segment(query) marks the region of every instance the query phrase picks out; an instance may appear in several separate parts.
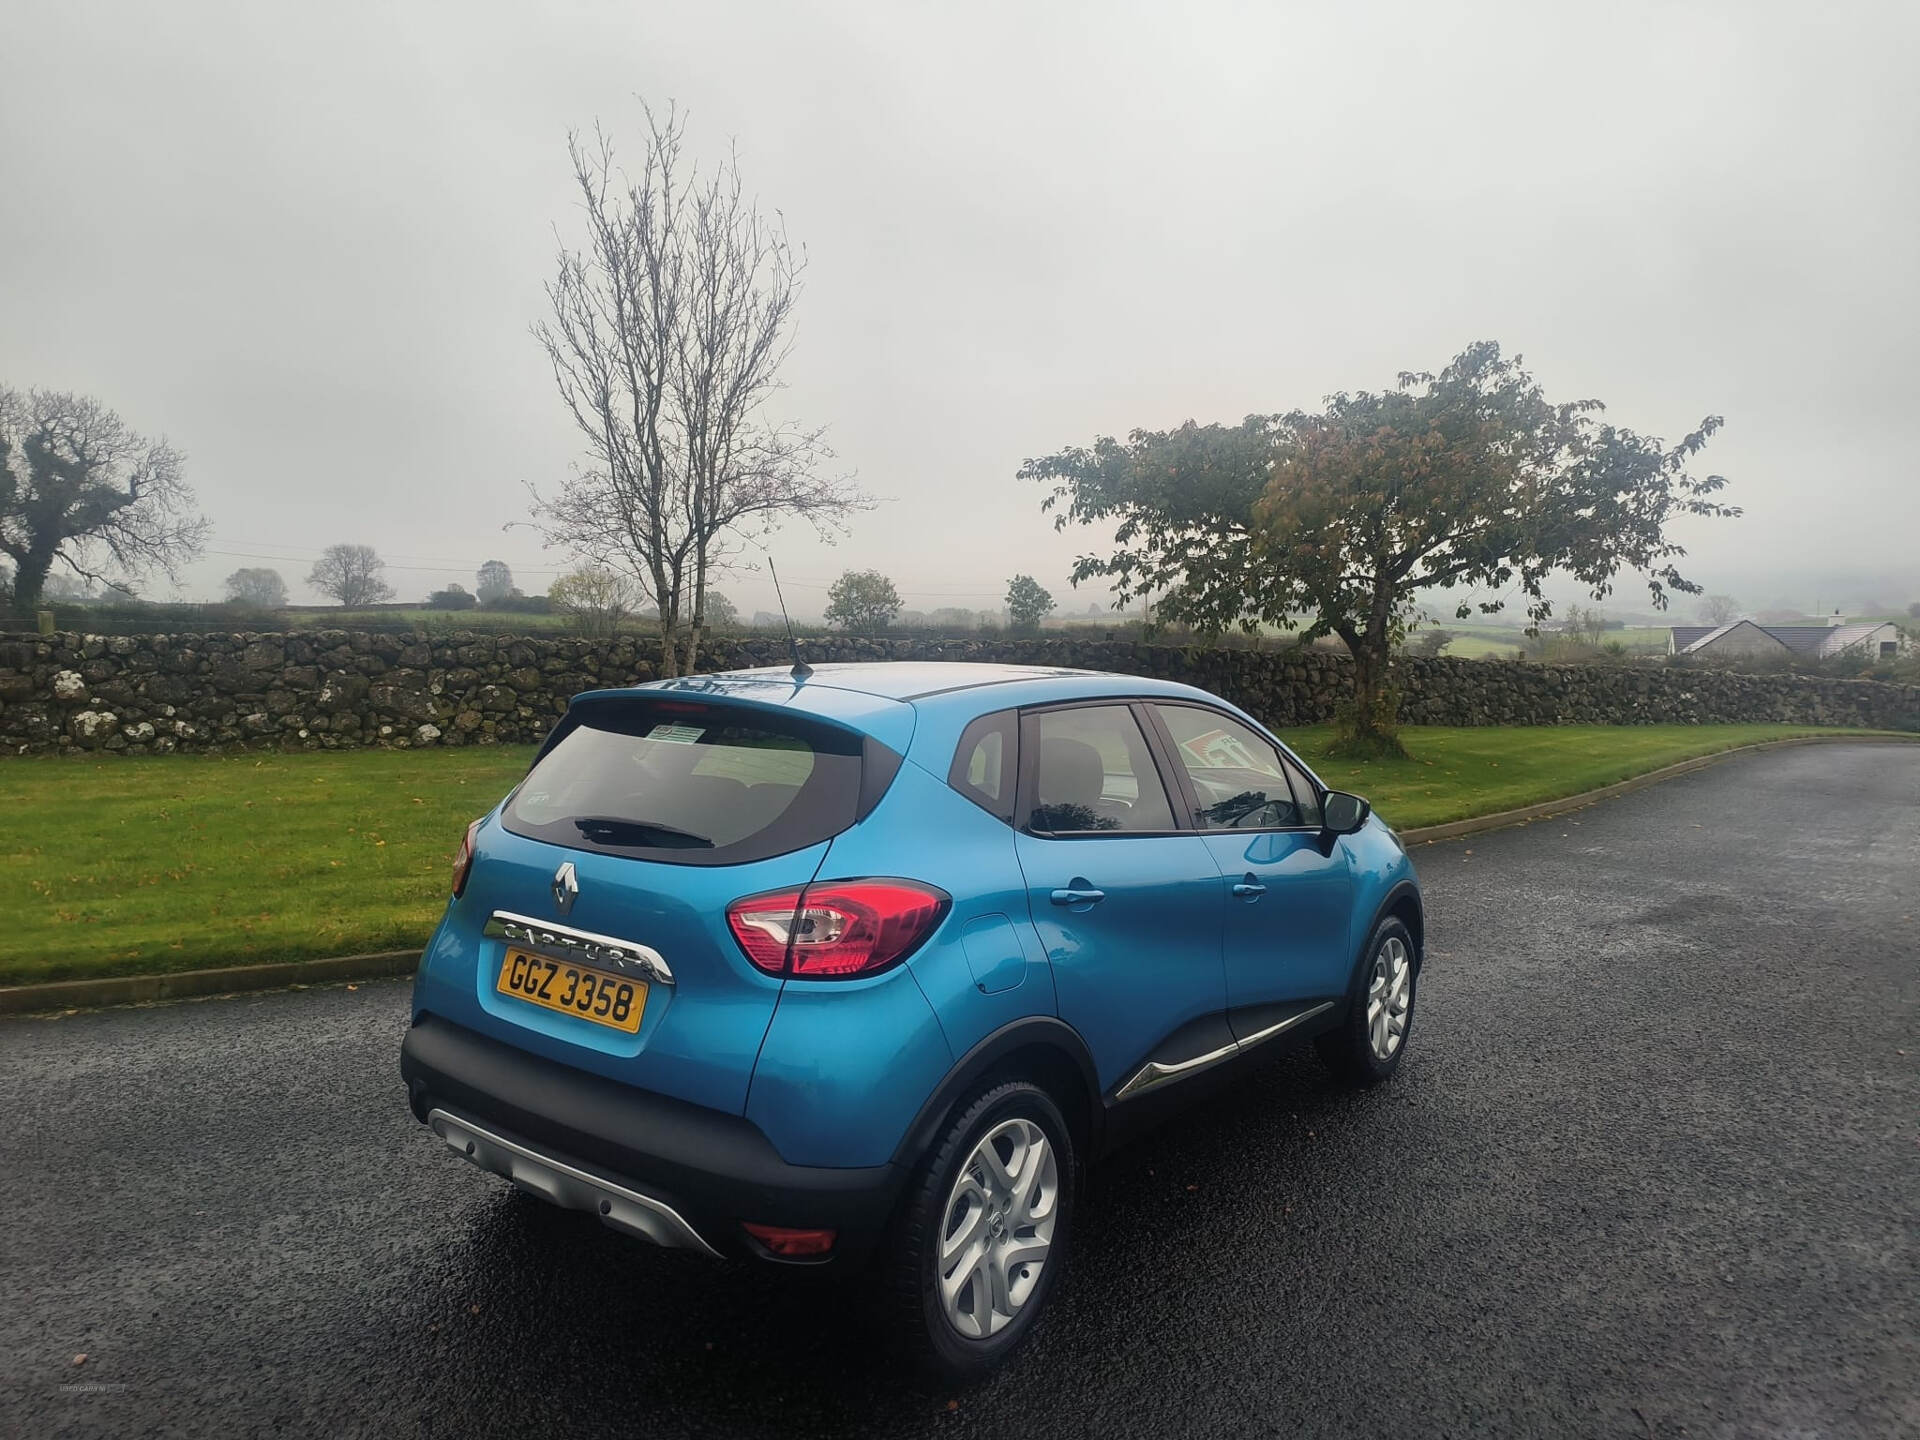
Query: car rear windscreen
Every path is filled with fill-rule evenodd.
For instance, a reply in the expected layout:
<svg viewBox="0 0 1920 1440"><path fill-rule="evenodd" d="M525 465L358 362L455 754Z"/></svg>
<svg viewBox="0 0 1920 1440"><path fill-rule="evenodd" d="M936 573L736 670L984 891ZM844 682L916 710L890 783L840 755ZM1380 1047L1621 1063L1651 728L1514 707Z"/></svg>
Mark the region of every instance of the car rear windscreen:
<svg viewBox="0 0 1920 1440"><path fill-rule="evenodd" d="M507 829L530 838L664 861L697 864L737 863L777 855L825 840L852 824L860 801L862 738L835 726L739 706L620 700L581 706L511 798L501 818Z"/></svg>

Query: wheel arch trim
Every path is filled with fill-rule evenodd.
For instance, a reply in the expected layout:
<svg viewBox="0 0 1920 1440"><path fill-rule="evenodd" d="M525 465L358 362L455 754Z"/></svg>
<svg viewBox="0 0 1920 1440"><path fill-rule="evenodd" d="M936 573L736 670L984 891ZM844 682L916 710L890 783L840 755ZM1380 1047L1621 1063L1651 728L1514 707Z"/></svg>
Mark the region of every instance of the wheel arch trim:
<svg viewBox="0 0 1920 1440"><path fill-rule="evenodd" d="M1425 950L1424 903L1418 886L1412 879L1402 878L1393 885L1382 898L1375 910L1363 937L1361 951L1356 963L1364 962L1372 939L1384 919L1410 905L1414 919L1408 928L1414 939L1416 969L1424 967Z"/></svg>
<svg viewBox="0 0 1920 1440"><path fill-rule="evenodd" d="M1097 1151L1104 1115L1094 1062L1085 1041L1071 1025L1052 1016L1029 1016L1009 1022L985 1036L956 1061L920 1109L893 1154L893 1163L913 1168L936 1142L945 1119L971 1088L1008 1057L1028 1048L1052 1051L1075 1072L1084 1093L1079 1097L1054 1097L1064 1113L1077 1106L1080 1116L1068 1115L1070 1124L1076 1117L1084 1123L1088 1154Z"/></svg>
<svg viewBox="0 0 1920 1440"><path fill-rule="evenodd" d="M1362 930L1351 963L1345 995L1349 1005L1358 992L1362 976L1371 958L1373 941L1382 922L1404 908L1410 907L1415 919L1408 927L1414 941L1414 964L1416 976L1424 971L1425 949L1424 907L1418 885L1412 878L1403 876L1387 890L1374 909L1366 927Z"/></svg>

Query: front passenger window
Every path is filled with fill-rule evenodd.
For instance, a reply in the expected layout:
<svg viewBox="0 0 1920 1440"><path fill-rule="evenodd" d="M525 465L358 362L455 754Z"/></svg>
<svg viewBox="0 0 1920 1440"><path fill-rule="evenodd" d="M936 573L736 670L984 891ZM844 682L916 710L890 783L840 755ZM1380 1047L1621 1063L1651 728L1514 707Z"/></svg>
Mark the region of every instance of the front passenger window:
<svg viewBox="0 0 1920 1440"><path fill-rule="evenodd" d="M1198 820L1204 830L1293 828L1318 823L1317 813L1310 820L1289 782L1288 768L1276 747L1248 727L1219 712L1187 706L1161 705L1155 707L1172 739L1175 759L1185 772L1196 795ZM1307 786L1308 805L1318 808Z"/></svg>
<svg viewBox="0 0 1920 1440"><path fill-rule="evenodd" d="M1037 744L1034 802L1028 815L1028 830L1046 834L1172 831L1175 827L1171 806L1144 737L1130 709L1121 704L1042 712L1031 718Z"/></svg>

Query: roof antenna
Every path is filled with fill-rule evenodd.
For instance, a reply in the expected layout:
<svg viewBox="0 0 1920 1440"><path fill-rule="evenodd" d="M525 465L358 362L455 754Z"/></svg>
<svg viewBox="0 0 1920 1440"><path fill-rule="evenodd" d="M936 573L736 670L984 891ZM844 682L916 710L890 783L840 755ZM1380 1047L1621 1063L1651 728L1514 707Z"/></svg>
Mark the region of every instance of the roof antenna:
<svg viewBox="0 0 1920 1440"><path fill-rule="evenodd" d="M812 668L801 659L781 590L772 556L768 554L768 564L786 627L792 661L791 676L797 682L802 681L813 673Z"/></svg>

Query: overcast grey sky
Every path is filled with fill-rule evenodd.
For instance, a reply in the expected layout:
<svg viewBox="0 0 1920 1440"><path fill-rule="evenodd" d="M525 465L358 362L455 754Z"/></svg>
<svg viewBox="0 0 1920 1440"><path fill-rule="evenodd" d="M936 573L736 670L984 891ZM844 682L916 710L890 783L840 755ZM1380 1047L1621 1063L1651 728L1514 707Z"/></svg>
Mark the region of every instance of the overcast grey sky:
<svg viewBox="0 0 1920 1440"><path fill-rule="evenodd" d="M1728 419L1707 455L1747 517L1686 530L1697 577L1756 606L1920 599L1920 465L1911 414L1920 383L1920 4L1229 4L553 4L8 4L0 111L0 382L88 391L181 447L216 537L179 592L212 599L233 567L274 563L304 599L308 563L330 541L375 543L404 598L459 579L496 554L534 591L567 563L523 529L523 483L562 475L577 448L528 325L541 314L557 224L572 224L564 134L597 118L632 138L639 94L689 108L697 155L737 139L747 181L807 247L812 263L781 413L828 426L842 461L885 503L832 549L791 528L775 546L796 612L818 613L827 581L848 565L887 571L913 607L996 604L1010 574L1029 569L1075 610L1064 576L1088 535L1055 536L1015 471L1023 458L1108 433L1308 405L1333 388L1378 388L1486 336L1526 355L1554 398L1601 397L1619 422L1673 439L1711 411ZM746 611L772 605L763 575L723 581Z"/></svg>

